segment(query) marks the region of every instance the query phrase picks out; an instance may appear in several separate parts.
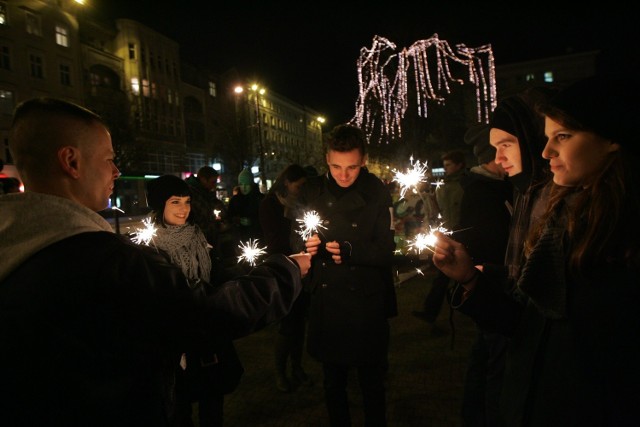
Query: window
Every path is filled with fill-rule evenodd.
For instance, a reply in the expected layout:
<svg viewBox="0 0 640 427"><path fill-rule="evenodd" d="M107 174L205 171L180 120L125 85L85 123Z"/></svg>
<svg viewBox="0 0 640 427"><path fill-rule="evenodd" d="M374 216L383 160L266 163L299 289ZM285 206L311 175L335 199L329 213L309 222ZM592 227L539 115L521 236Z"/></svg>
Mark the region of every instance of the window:
<svg viewBox="0 0 640 427"><path fill-rule="evenodd" d="M136 53L135 44L131 43L129 43L128 46L129 59L134 60L136 59Z"/></svg>
<svg viewBox="0 0 640 427"><path fill-rule="evenodd" d="M525 81L534 81L535 79L535 74L527 74L525 77Z"/></svg>
<svg viewBox="0 0 640 427"><path fill-rule="evenodd" d="M12 114L15 106L14 103L14 97L13 92L5 90L0 89L0 113L7 114Z"/></svg>
<svg viewBox="0 0 640 427"><path fill-rule="evenodd" d="M60 25L56 25L55 29L56 35L56 44L57 44L64 47L69 47L69 38L68 29L65 27Z"/></svg>
<svg viewBox="0 0 640 427"><path fill-rule="evenodd" d="M8 46L0 46L0 68L3 69L7 70L11 70L11 60L10 51Z"/></svg>
<svg viewBox="0 0 640 427"><path fill-rule="evenodd" d="M544 81L547 83L553 83L554 81L553 72L549 71L544 73Z"/></svg>
<svg viewBox="0 0 640 427"><path fill-rule="evenodd" d="M137 77L133 77L132 79L131 77L131 89L133 94L135 95L139 95L140 93L140 87L139 80Z"/></svg>
<svg viewBox="0 0 640 427"><path fill-rule="evenodd" d="M64 86L71 86L71 75L70 66L66 64L60 64L59 67L60 79L60 83Z"/></svg>
<svg viewBox="0 0 640 427"><path fill-rule="evenodd" d="M27 33L38 36L42 36L41 24L40 17L30 12L26 12L26 29Z"/></svg>
<svg viewBox="0 0 640 427"><path fill-rule="evenodd" d="M210 81L209 84L209 94L210 96L215 98L217 95L217 90L215 82Z"/></svg>
<svg viewBox="0 0 640 427"><path fill-rule="evenodd" d="M6 2L2 1L0 1L0 25L6 25L7 23L7 9Z"/></svg>
<svg viewBox="0 0 640 427"><path fill-rule="evenodd" d="M43 58L36 54L29 54L30 66L30 73L31 77L42 79L44 78L43 67Z"/></svg>
<svg viewBox="0 0 640 427"><path fill-rule="evenodd" d="M150 82L146 79L143 79L142 82L142 90L143 96L148 97L150 96L149 83Z"/></svg>

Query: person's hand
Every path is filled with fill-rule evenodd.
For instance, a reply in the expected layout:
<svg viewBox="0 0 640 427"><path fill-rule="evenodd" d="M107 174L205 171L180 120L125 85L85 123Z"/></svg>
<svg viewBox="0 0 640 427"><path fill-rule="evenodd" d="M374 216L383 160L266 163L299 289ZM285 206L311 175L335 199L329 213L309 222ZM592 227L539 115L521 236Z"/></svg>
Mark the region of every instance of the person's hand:
<svg viewBox="0 0 640 427"><path fill-rule="evenodd" d="M474 266L473 261L463 244L459 243L442 233L436 231L434 234L437 238L434 248L434 253L432 257L434 265L450 278L459 282L466 282L477 273Z"/></svg>
<svg viewBox="0 0 640 427"><path fill-rule="evenodd" d="M328 252L332 254L332 258L335 263L337 264L341 264L342 260L342 258L340 254L340 244L336 241L333 241L326 243L325 247Z"/></svg>
<svg viewBox="0 0 640 427"><path fill-rule="evenodd" d="M305 242L306 252L312 256L316 255L318 252L321 241L318 235L314 234Z"/></svg>
<svg viewBox="0 0 640 427"><path fill-rule="evenodd" d="M301 277L305 277L307 275L311 265L311 255L308 253L300 252L302 253L289 255L289 257L297 263L301 271Z"/></svg>

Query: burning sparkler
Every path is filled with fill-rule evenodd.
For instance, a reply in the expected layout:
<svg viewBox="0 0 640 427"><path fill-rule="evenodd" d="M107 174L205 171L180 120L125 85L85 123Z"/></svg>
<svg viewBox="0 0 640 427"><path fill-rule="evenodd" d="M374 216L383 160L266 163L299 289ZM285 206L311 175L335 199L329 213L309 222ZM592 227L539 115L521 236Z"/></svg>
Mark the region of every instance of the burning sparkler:
<svg viewBox="0 0 640 427"><path fill-rule="evenodd" d="M295 232L301 235L303 240L308 240L312 235L320 232L319 228L328 229L322 225L322 221L319 215L315 210L305 212L302 219L296 219L297 222L300 223L300 230Z"/></svg>
<svg viewBox="0 0 640 427"><path fill-rule="evenodd" d="M412 249L419 254L420 253L427 249L434 252L432 248L436 245L437 239L435 232L437 231L450 236L453 232L447 229L441 225L435 226L430 226L430 231L427 233L420 233L416 234L413 240L409 240L407 246L410 249Z"/></svg>
<svg viewBox="0 0 640 427"><path fill-rule="evenodd" d="M411 188L414 192L419 194L418 185L423 182L427 182L426 173L428 169L427 163L421 163L419 159L415 163L412 155L410 161L411 167L405 172L401 172L394 169L393 171L395 174L393 180L399 183L401 188L400 191L400 197L403 198L407 190Z"/></svg>
<svg viewBox="0 0 640 427"><path fill-rule="evenodd" d="M153 239L156 234L157 229L152 222L151 218L146 218L142 220L144 227L135 229L135 235L132 239L133 242L137 244L143 244L148 246Z"/></svg>
<svg viewBox="0 0 640 427"><path fill-rule="evenodd" d="M238 256L238 263L244 260L244 261L248 262L251 266L255 266L258 258L262 255L266 254L266 251L262 248L258 246L258 239L253 240L249 239L250 240L246 243L241 242L238 246L242 252L240 256Z"/></svg>

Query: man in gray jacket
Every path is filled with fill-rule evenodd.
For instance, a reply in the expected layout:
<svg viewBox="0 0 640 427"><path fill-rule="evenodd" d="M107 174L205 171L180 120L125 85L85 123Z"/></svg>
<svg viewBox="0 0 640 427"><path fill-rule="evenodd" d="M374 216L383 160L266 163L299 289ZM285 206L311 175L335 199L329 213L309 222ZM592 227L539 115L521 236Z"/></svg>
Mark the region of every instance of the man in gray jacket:
<svg viewBox="0 0 640 427"><path fill-rule="evenodd" d="M0 259L0 391L1 425L128 426L171 426L174 422L174 376L181 355L215 336L234 338L246 335L284 316L301 290L301 276L308 272L309 257L274 255L248 275L224 284L214 292L204 287L192 292L181 272L154 248L132 244L126 237L114 234L108 222L95 212L105 209L119 173L108 129L99 116L75 104L51 98L33 99L16 107L9 138L10 148L25 186L25 193L0 196Z"/></svg>

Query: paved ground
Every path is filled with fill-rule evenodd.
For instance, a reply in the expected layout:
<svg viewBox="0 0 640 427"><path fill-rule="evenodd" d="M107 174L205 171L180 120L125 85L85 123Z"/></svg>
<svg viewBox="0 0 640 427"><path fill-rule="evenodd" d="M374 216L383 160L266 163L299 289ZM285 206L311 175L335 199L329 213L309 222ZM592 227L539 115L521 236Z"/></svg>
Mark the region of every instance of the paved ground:
<svg viewBox="0 0 640 427"><path fill-rule="evenodd" d="M437 323L448 332L445 336L437 337L431 336L425 322L414 317L410 312L420 308L435 272L427 263L424 275L418 275L406 268L400 277L403 281L397 287L399 315L391 321L390 370L388 380L388 423L389 427L418 426L453 427L462 425L459 416L464 376L469 350L475 334L474 324L466 317L457 312L453 313L454 335L449 322L450 311L446 301ZM273 361L273 342L276 332L275 325L235 342L246 372L238 389L225 399L225 427L265 426L274 427L297 426L314 427L329 426L323 400L320 365L305 354L304 363L306 371L315 381L314 386L304 386L289 394L278 392L275 387ZM355 376L352 376L349 387L354 427L363 426L362 409Z"/></svg>

